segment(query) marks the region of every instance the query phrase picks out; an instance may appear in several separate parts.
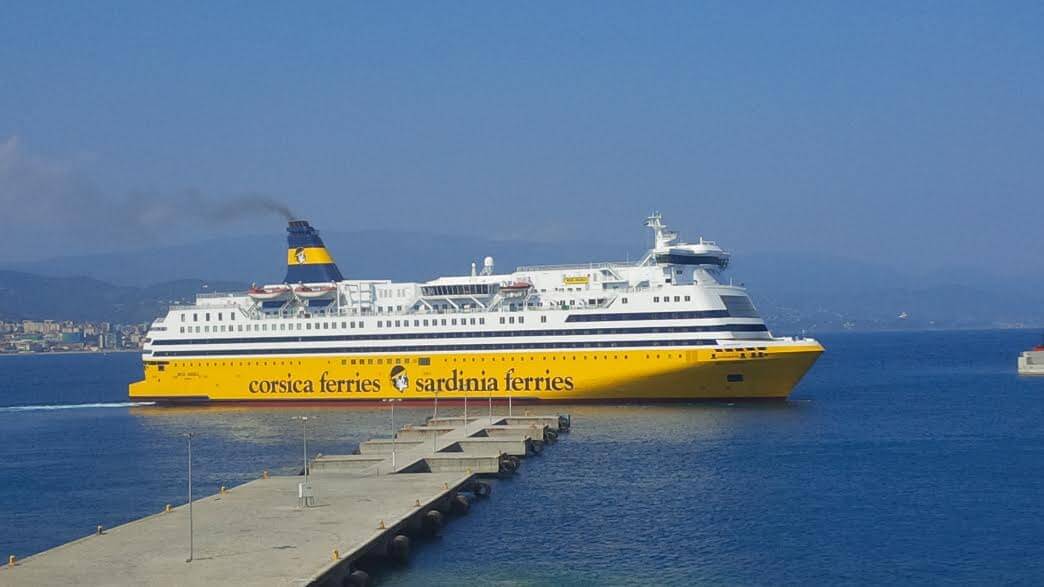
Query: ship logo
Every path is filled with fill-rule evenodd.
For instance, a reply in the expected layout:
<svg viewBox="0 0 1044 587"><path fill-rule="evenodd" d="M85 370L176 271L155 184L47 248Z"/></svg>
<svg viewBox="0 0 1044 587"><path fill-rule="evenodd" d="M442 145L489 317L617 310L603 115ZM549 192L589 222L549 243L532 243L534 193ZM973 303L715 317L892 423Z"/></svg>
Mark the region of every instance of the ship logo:
<svg viewBox="0 0 1044 587"><path fill-rule="evenodd" d="M409 378L406 370L402 365L397 365L391 369L390 376L391 382L395 389L401 393L405 391L409 386Z"/></svg>
<svg viewBox="0 0 1044 587"><path fill-rule="evenodd" d="M306 260L306 255L304 247L297 247L294 254L297 264L305 264Z"/></svg>

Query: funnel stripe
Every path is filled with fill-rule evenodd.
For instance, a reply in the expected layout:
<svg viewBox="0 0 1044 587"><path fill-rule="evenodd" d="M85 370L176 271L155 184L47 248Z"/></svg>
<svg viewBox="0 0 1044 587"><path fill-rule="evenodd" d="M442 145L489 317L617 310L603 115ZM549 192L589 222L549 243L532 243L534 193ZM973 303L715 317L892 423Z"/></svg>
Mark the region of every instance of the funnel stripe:
<svg viewBox="0 0 1044 587"><path fill-rule="evenodd" d="M299 247L288 249L287 260L287 265L333 264L333 259L325 247Z"/></svg>

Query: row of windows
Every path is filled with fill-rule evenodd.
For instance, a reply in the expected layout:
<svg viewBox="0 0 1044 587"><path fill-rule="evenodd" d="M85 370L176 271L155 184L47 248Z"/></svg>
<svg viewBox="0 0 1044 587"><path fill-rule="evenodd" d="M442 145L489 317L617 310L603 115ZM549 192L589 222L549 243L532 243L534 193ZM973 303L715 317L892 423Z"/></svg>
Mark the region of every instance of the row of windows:
<svg viewBox="0 0 1044 587"><path fill-rule="evenodd" d="M488 295L491 293L490 284L483 284L464 284L452 285L422 286L422 292L424 296L452 296L475 295Z"/></svg>
<svg viewBox="0 0 1044 587"><path fill-rule="evenodd" d="M460 318L458 323L458 318L426 319L413 319L413 327L444 326L450 325L455 326L477 325L485 325L485 318ZM377 321L377 327L410 327L410 320L406 320L382 321ZM504 324L504 318L501 318L501 323ZM514 323L514 317L510 323Z"/></svg>
<svg viewBox="0 0 1044 587"><path fill-rule="evenodd" d="M303 323L284 323L235 325L196 326L180 327L179 333L242 332L259 332L295 330L312 330L314 325L314 329L337 329L337 322L307 322ZM485 325L485 317L480 318L420 319L411 320L413 327L421 327ZM410 327L410 320L378 320L376 324L378 328ZM501 316L499 324L524 324L526 319L522 316L513 316L505 317ZM365 328L365 321L341 321L340 328L345 329ZM540 316L542 324L547 322L547 316Z"/></svg>
<svg viewBox="0 0 1044 587"><path fill-rule="evenodd" d="M767 332L767 327L763 324L724 324L673 326L657 326L618 328L580 328L549 330L500 330L469 332L460 331L455 332L377 334L300 336L244 338L182 339L157 339L152 342L154 346L175 345L245 344L269 343L332 342L428 339L459 338L506 338L552 336L580 336L603 335L714 332L746 333L751 332Z"/></svg>
<svg viewBox="0 0 1044 587"><path fill-rule="evenodd" d="M652 312L601 314L573 314L567 317L566 322L616 321L640 320L720 318L734 316L741 317L757 317L749 312L731 312L727 310L711 310L709 311ZM296 330L313 330L313 323L290 323L272 324L270 330L268 324L243 325L237 325L235 331L231 325L214 326L212 331L210 326L180 327L180 333L251 331L258 332ZM413 319L413 327L485 325L485 318ZM410 320L377 321L377 328L410 327ZM525 316L499 316L499 324L525 324ZM341 321L341 328L365 328L364 321ZM314 329L326 329L337 328L337 322L315 322ZM541 323L547 323L547 316L543 314L540 318ZM210 320L210 313L206 313L206 320ZM659 302L660 297L654 297L654 302ZM223 313L218 313L220 321ZM230 314L230 318L234 319L234 314ZM674 296L677 302L679 296ZM670 301L665 296L664 301ZM625 304L627 298L622 298ZM186 314L182 314L183 321Z"/></svg>
<svg viewBox="0 0 1044 587"><path fill-rule="evenodd" d="M683 296L673 296L673 302L681 302L683 297L685 302L691 302L691 296L687 295ZM662 300L665 304L671 302L671 296L663 296ZM659 296L653 296L653 303L661 303L661 297Z"/></svg>
<svg viewBox="0 0 1044 587"><path fill-rule="evenodd" d="M717 318L726 318L732 315L726 310L705 310L703 311L648 312L600 314L571 314L566 318L566 322L624 321L649 320L671 320Z"/></svg>
<svg viewBox="0 0 1044 587"><path fill-rule="evenodd" d="M724 349L720 348L714 349L711 358L714 359L718 358L718 353L725 353L724 358L734 358L737 352L740 359L741 358L747 358L748 353L751 358L767 357L767 347L746 347L744 348L736 348Z"/></svg>
<svg viewBox="0 0 1044 587"><path fill-rule="evenodd" d="M599 360L599 356L595 353L578 355L560 356L555 355L529 356L472 357L469 362L468 358L448 357L441 360L446 363L525 362L528 357L528 361L554 361ZM208 362L210 361L176 363L181 367L270 366L302 366L302 361L254 361ZM342 366L385 365L411 364L412 358L389 357L385 358L375 358L343 359L340 362ZM661 354L646 353L644 359L685 359L685 354L680 352L676 354L670 353ZM629 360L629 354L601 355L601 360ZM416 364L423 366L431 365L431 357L417 357ZM170 363L166 361L149 362L145 365L155 365L161 370Z"/></svg>
<svg viewBox="0 0 1044 587"><path fill-rule="evenodd" d="M216 320L221 322L224 318L224 312L216 312ZM211 321L211 312L204 312L204 321ZM180 313L180 322L186 322L188 314L186 313ZM199 322L199 313L192 313L192 322ZM236 317L235 313L230 311L228 314L229 319L234 321Z"/></svg>
<svg viewBox="0 0 1044 587"><path fill-rule="evenodd" d="M201 333L201 327L203 333L215 332L267 332L302 330L337 329L337 322L321 322L289 323L283 322L281 323L244 324L234 325L196 326L180 327L180 333ZM342 321L339 326L343 329L354 328L365 328L365 321Z"/></svg>
<svg viewBox="0 0 1044 587"><path fill-rule="evenodd" d="M692 340L632 341L559 342L487 344L433 345L424 345L389 347L350 347L259 349L199 350L175 351L154 351L153 356L160 357L193 356L311 354L348 354L402 352L465 351L498 350L572 349L593 348L678 346L708 346L718 344L714 339L693 339Z"/></svg>
<svg viewBox="0 0 1044 587"><path fill-rule="evenodd" d="M271 360L264 360L250 361L219 362L201 361L199 363L189 362L176 363L182 367L270 367L286 367L287 363L291 366L296 365L301 366L301 361ZM472 357L470 362L508 362L525 362L526 358L532 362L538 359L555 361L560 359L564 361L573 360L598 360L598 354L589 355L574 355L560 357L555 355L531 356ZM408 365L412 359L408 357L382 357L374 358L364 358L340 359L341 366L400 365ZM685 358L685 353L671 354L673 353L659 354L645 353L645 359L660 358ZM611 355L601 355L601 360L628 360L632 356L627 354L615 354ZM145 365L156 365L162 372L169 363L168 361L155 361ZM431 357L418 357L417 364L423 366L431 365ZM469 362L468 358L446 357L443 362Z"/></svg>

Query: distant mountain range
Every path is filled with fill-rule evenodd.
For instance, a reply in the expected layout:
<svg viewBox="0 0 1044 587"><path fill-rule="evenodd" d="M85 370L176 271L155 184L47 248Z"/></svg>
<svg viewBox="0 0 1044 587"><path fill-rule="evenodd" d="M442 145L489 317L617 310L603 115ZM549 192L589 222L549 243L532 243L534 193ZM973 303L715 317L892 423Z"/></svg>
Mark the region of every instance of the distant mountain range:
<svg viewBox="0 0 1044 587"><path fill-rule="evenodd" d="M186 279L155 284L147 287L121 286L88 277L50 277L15 271L0 270L0 320L45 319L84 321L107 321L115 323L133 323L148 322L165 313L169 305L193 300L196 294L204 291L241 290L246 287L243 283L223 282L206 283L201 280Z"/></svg>
<svg viewBox="0 0 1044 587"><path fill-rule="evenodd" d="M745 284L773 330L782 333L852 329L954 328L1044 326L1044 275L1021 281L987 277L977 270L949 269L926 275L820 254L790 253L737 254L725 277ZM162 247L115 253L57 257L43 261L14 263L0 268L0 319L42 318L128 322L147 321L165 312L168 304L189 301L200 291L243 291L251 282L268 283L281 281L285 268L285 241L278 235L219 238L191 245ZM498 270L507 271L524 264L561 263L638 259L647 246L637 241L631 246L584 242L545 243L384 231L363 231L346 233L323 232L324 239L346 277L418 281L448 274L465 274L486 255L493 256Z"/></svg>

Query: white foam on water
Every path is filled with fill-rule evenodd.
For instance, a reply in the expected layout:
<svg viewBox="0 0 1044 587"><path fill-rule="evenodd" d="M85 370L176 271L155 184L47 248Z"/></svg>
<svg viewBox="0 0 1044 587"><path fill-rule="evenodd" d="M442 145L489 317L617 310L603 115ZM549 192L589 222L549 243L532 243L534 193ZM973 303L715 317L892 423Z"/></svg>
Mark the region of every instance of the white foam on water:
<svg viewBox="0 0 1044 587"><path fill-rule="evenodd" d="M97 403L75 404L36 405L0 407L0 412L46 411L55 410L82 409L115 408L120 408L150 406L155 405L155 402L118 402L114 403Z"/></svg>

